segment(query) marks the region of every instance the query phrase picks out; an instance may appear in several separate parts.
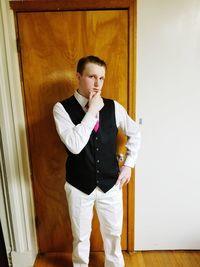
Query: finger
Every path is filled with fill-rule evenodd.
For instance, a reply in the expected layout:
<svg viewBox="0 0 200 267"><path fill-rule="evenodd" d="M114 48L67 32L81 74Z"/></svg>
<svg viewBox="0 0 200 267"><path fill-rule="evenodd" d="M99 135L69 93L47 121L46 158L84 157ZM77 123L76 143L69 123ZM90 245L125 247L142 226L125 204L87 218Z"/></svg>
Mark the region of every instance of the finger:
<svg viewBox="0 0 200 267"><path fill-rule="evenodd" d="M126 181L126 179L122 179L120 183L120 187L119 187L121 190Z"/></svg>
<svg viewBox="0 0 200 267"><path fill-rule="evenodd" d="M94 94L91 90L89 93L89 100L91 100Z"/></svg>
<svg viewBox="0 0 200 267"><path fill-rule="evenodd" d="M120 185L120 189L125 185L126 185L130 182L130 178L132 177L128 177L123 179L122 178Z"/></svg>
<svg viewBox="0 0 200 267"><path fill-rule="evenodd" d="M123 177L119 177L116 183L116 186L120 184L121 184L121 183L123 179Z"/></svg>
<svg viewBox="0 0 200 267"><path fill-rule="evenodd" d="M121 181L122 180L118 178L118 180L117 180L115 185L117 186Z"/></svg>
<svg viewBox="0 0 200 267"><path fill-rule="evenodd" d="M119 173L118 180L117 178L116 185L118 185L120 183L123 177L121 173Z"/></svg>
<svg viewBox="0 0 200 267"><path fill-rule="evenodd" d="M130 182L130 178L128 178L127 180L126 178L125 184L128 184Z"/></svg>
<svg viewBox="0 0 200 267"><path fill-rule="evenodd" d="M116 183L116 187L118 184L120 189L123 185L126 179L124 177L120 176L119 177Z"/></svg>
<svg viewBox="0 0 200 267"><path fill-rule="evenodd" d="M96 92L96 95L101 95L101 91L100 90Z"/></svg>

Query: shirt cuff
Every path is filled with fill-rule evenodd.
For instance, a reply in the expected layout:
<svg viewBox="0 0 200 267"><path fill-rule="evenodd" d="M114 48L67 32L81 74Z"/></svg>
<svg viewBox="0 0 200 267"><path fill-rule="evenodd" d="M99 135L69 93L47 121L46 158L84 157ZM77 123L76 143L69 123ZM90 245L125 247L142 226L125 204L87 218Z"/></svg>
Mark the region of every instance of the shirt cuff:
<svg viewBox="0 0 200 267"><path fill-rule="evenodd" d="M81 120L81 124L82 124L87 127L91 130L93 130L94 127L97 121L97 118L93 116L88 112L87 112L84 117L82 121Z"/></svg>
<svg viewBox="0 0 200 267"><path fill-rule="evenodd" d="M135 162L136 160L130 156L127 156L125 160L123 165L133 168L134 168L135 164Z"/></svg>

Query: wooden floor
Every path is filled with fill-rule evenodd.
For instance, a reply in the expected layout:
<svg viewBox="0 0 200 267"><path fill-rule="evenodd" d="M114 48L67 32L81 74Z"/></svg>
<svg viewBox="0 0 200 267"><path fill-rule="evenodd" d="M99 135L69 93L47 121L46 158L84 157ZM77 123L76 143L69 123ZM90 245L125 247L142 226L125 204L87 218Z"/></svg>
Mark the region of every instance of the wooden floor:
<svg viewBox="0 0 200 267"><path fill-rule="evenodd" d="M130 254L124 252L125 266L128 267L200 267L200 251L150 251L146 252L137 252ZM71 254L57 253L49 253L45 254L41 254L38 256L34 267L72 267L71 258ZM103 253L99 252L97 253L91 253L90 262L89 267L104 267L104 257Z"/></svg>

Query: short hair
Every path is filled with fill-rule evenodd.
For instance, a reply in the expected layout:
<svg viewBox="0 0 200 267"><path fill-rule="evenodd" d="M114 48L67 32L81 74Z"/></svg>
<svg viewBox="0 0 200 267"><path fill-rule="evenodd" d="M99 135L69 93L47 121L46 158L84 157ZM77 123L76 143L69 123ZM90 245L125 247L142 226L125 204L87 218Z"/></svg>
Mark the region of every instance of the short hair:
<svg viewBox="0 0 200 267"><path fill-rule="evenodd" d="M89 63L93 63L103 67L104 67L106 70L107 66L104 60L103 60L96 56L91 55L89 56L83 57L79 59L77 66L77 72L81 74L81 76L83 72L86 64Z"/></svg>

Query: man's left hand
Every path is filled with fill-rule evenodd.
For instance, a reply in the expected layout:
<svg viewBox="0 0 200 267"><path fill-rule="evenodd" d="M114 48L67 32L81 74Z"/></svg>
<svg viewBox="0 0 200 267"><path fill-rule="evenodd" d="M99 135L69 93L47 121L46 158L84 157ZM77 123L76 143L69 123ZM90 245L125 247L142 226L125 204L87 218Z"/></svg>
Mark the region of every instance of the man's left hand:
<svg viewBox="0 0 200 267"><path fill-rule="evenodd" d="M124 184L128 184L130 180L131 176L131 167L126 166L122 166L120 169L120 173L118 179L116 183L116 185L120 184L120 189L122 188Z"/></svg>

